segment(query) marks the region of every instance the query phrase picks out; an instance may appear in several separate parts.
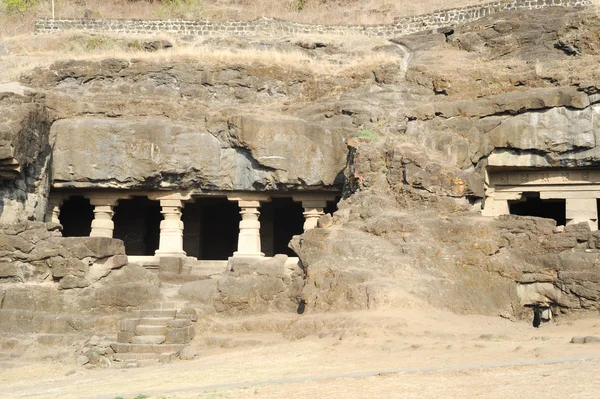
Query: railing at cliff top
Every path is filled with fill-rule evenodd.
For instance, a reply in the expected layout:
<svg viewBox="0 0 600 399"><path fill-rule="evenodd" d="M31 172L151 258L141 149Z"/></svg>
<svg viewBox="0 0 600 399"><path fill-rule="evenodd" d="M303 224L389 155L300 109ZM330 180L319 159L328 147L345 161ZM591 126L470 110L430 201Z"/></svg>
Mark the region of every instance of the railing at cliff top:
<svg viewBox="0 0 600 399"><path fill-rule="evenodd" d="M102 33L141 34L152 34L164 33L174 35L261 35L276 36L282 34L325 34L348 35L386 36L409 34L477 20L488 15L508 10L532 10L550 7L585 7L594 5L597 0L506 0L471 6L436 11L432 13L407 17L397 18L394 23L385 25L326 25L291 22L269 18L264 18L252 21L217 21L195 20L145 20L123 19L40 19L35 22L35 34L54 33L69 30L77 30Z"/></svg>

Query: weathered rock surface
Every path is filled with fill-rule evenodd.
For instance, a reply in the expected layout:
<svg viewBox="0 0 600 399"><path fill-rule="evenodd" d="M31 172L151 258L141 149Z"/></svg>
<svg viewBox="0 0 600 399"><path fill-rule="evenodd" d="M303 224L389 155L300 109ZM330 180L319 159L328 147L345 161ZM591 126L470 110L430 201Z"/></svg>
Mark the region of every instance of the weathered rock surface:
<svg viewBox="0 0 600 399"><path fill-rule="evenodd" d="M138 266L127 264L123 243L119 240L97 237L61 237L59 224L34 222L26 222L18 224L3 225L0 232L0 330L17 333L30 331L51 333L72 332L82 332L106 328L103 320L104 314L131 308L156 299L159 294L157 277Z"/></svg>
<svg viewBox="0 0 600 399"><path fill-rule="evenodd" d="M48 169L50 149L48 140L51 121L42 98L32 94L20 95L5 93L0 89L0 189L2 193L2 200L0 204L0 221L4 223L20 222L29 219L41 219L45 211L45 197L50 189L49 182Z"/></svg>
<svg viewBox="0 0 600 399"><path fill-rule="evenodd" d="M52 133L55 138L53 157L53 182L55 186L96 187L183 189L190 188L234 190L276 189L281 187L306 188L333 187L345 163L345 148L341 136L301 120L289 118L260 119L254 116L241 116L230 119L228 131L214 135L198 124L175 123L166 119L139 119L78 118L58 121L53 125Z"/></svg>
<svg viewBox="0 0 600 399"><path fill-rule="evenodd" d="M301 293L305 283L303 270L297 262L289 259L286 255L277 255L269 259L245 258L230 258L228 266L229 271L211 279L190 282L183 285L179 292L182 297L195 303L203 305L218 313L227 314L251 314L277 311L294 312L298 310L302 299Z"/></svg>

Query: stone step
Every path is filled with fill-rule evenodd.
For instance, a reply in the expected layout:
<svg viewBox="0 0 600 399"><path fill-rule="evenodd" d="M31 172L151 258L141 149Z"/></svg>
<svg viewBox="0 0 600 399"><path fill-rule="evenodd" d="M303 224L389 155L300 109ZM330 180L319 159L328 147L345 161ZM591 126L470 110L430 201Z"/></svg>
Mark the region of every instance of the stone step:
<svg viewBox="0 0 600 399"><path fill-rule="evenodd" d="M122 362L142 360L152 359L156 359L158 358L158 354L154 353L115 353L112 358L116 361L122 361Z"/></svg>
<svg viewBox="0 0 600 399"><path fill-rule="evenodd" d="M188 306L188 301L166 301L164 302L157 302L146 304L140 305L139 308L141 310L146 310L167 309L175 309L182 308Z"/></svg>
<svg viewBox="0 0 600 399"><path fill-rule="evenodd" d="M159 276L161 283L165 283L178 284L180 285L185 283L204 279L204 276L187 274L167 273L160 273Z"/></svg>
<svg viewBox="0 0 600 399"><path fill-rule="evenodd" d="M175 320L175 318L171 317L152 317L148 318L145 318L139 319L138 325L153 326L168 326L171 321Z"/></svg>
<svg viewBox="0 0 600 399"><path fill-rule="evenodd" d="M228 261L196 261L189 264L190 268L190 274L192 275L208 277L211 276L221 274L227 271Z"/></svg>
<svg viewBox="0 0 600 399"><path fill-rule="evenodd" d="M129 360L125 361L117 361L112 363L112 367L116 369L122 369L137 368L155 365L159 363L160 361L157 356L156 358L152 359Z"/></svg>
<svg viewBox="0 0 600 399"><path fill-rule="evenodd" d="M177 309L149 309L147 310L135 310L133 313L133 317L138 318L161 317L175 317L177 313Z"/></svg>
<svg viewBox="0 0 600 399"><path fill-rule="evenodd" d="M157 335L164 336L167 330L167 326L161 325L150 325L138 324L135 329L135 334L138 336L146 336Z"/></svg>
<svg viewBox="0 0 600 399"><path fill-rule="evenodd" d="M135 336L131 339L131 343L134 344L162 344L165 340L165 336L163 335L143 335L141 336Z"/></svg>
<svg viewBox="0 0 600 399"><path fill-rule="evenodd" d="M138 367L137 362L138 361L116 361L118 362L114 362L111 364L111 368L118 369L123 369L136 368Z"/></svg>
<svg viewBox="0 0 600 399"><path fill-rule="evenodd" d="M173 353L179 353L185 346L185 344L143 344L115 343L111 344L111 348L117 353L154 353L159 354L172 352Z"/></svg>
<svg viewBox="0 0 600 399"><path fill-rule="evenodd" d="M174 360L177 354L176 352L166 352L164 353L118 353L113 355L113 364L124 363L135 364L135 367L141 367L154 364L159 363L163 364L170 363Z"/></svg>

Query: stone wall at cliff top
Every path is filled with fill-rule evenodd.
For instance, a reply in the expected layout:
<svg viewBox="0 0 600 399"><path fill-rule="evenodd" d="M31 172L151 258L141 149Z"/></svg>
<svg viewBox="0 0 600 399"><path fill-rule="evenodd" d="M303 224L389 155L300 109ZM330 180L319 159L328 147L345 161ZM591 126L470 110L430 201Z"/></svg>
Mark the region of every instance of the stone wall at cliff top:
<svg viewBox="0 0 600 399"><path fill-rule="evenodd" d="M385 25L322 25L298 23L266 18L253 21L160 20L144 20L72 19L40 19L35 22L35 32L39 34L54 33L71 29L104 33L147 34L164 33L178 35L239 35L243 36L260 35L277 36L283 34L335 34L342 35L349 34L373 36L388 36L409 34L456 24L470 22L491 14L512 10L531 10L549 7L583 7L593 5L594 0L511 0L509 1L497 1L484 4L438 11L428 14L399 18L393 24Z"/></svg>

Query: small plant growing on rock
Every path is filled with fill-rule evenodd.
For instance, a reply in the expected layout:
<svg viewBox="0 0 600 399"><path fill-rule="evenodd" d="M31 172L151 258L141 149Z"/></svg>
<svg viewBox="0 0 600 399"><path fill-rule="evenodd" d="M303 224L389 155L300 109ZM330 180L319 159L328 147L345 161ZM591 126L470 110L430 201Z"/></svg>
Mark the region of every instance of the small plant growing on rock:
<svg viewBox="0 0 600 399"><path fill-rule="evenodd" d="M358 132L356 137L359 138L363 138L376 139L377 137L376 133L372 130L368 129L363 129Z"/></svg>

